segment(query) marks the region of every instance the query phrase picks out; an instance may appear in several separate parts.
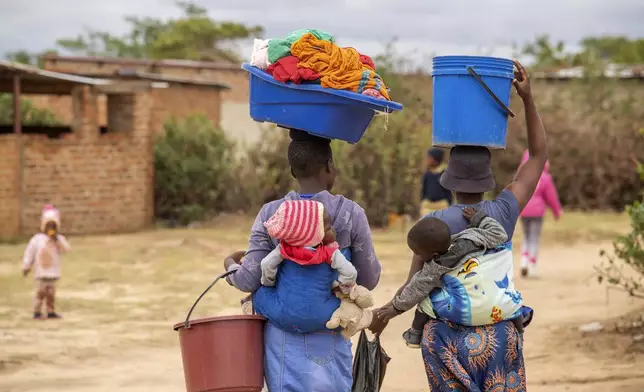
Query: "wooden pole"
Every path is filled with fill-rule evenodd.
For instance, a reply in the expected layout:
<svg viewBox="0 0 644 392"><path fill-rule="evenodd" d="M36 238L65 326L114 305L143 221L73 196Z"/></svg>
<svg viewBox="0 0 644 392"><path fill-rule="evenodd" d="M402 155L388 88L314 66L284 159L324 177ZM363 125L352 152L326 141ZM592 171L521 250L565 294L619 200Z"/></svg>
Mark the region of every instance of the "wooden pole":
<svg viewBox="0 0 644 392"><path fill-rule="evenodd" d="M13 77L13 113L14 133L18 134L22 134L21 113L21 103L20 99L21 91L21 83L19 74Z"/></svg>
<svg viewBox="0 0 644 392"><path fill-rule="evenodd" d="M17 136L17 141L19 152L18 174L19 206L19 235L22 235L24 230L24 218L23 220L24 205L24 149L22 137L21 96L21 79L19 75L15 75L13 78L13 112L14 132Z"/></svg>

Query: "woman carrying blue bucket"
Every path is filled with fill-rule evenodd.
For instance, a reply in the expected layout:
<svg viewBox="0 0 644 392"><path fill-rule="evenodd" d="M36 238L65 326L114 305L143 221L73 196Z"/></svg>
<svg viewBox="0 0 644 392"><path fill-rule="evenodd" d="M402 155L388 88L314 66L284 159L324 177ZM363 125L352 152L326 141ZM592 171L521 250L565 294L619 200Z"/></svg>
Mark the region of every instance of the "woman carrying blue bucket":
<svg viewBox="0 0 644 392"><path fill-rule="evenodd" d="M523 356L523 335L510 319L483 326L462 326L438 319L431 319L424 327L421 344L421 348L430 390L505 391L526 391L525 367ZM512 183L506 187L495 200L483 201L484 193L493 190L495 186L490 166L491 160L489 151L486 147L458 146L452 148L447 168L441 179L441 185L455 193L456 204L428 215L442 220L448 225L452 235L467 229L468 223L463 215L463 209L470 206L482 211L501 224L511 240L520 213L531 197L538 183L547 159L547 149L546 134L533 99L527 72L521 64L514 62L518 70L513 81L516 91L524 102L529 150L529 158L519 169ZM401 288L399 292L407 285L416 272L423 268L424 260L415 255L412 260L407 282ZM373 322L372 330L379 334L387 324Z"/></svg>
<svg viewBox="0 0 644 392"><path fill-rule="evenodd" d="M264 224L286 200L313 200L322 203L331 216L339 247L358 271L357 283L371 290L378 284L381 268L375 254L368 222L364 210L356 203L340 195L333 195L329 193L333 186L337 173L333 160L330 140L319 138L297 130L290 130L291 140L288 150L288 159L292 174L296 178L299 189L289 193L282 199L265 204L260 211L251 230L249 243L243 263L237 264L239 257L228 257L225 266L227 270L237 270L228 279L231 284L241 291L260 293L253 296L254 301L269 297L260 291L274 289L260 285L262 273L260 263L277 245L276 240L270 238ZM268 321L264 334L265 376L268 389L272 391L343 392L350 391L352 386L352 364L351 341L346 339L338 332L327 330L322 321L317 332L307 333L287 331ZM328 277L328 294L330 306L326 309L315 310L315 314L310 315L312 319L328 320L340 303L331 291L332 282L335 278L329 264L316 265L313 273L311 268L299 268L295 263L286 261L279 268L277 278L280 282L275 289L311 278L307 274L316 273L319 278ZM265 302L262 306L271 306Z"/></svg>

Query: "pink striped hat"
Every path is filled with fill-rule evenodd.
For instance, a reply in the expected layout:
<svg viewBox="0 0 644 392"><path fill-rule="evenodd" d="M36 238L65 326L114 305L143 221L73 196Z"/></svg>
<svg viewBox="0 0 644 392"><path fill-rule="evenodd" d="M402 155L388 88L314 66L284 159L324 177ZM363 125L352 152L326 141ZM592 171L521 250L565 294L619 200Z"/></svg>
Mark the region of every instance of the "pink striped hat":
<svg viewBox="0 0 644 392"><path fill-rule="evenodd" d="M325 235L323 213L324 215L324 207L322 203L310 200L288 200L283 202L275 213L264 225L267 229L269 235L293 246L316 246L321 243Z"/></svg>

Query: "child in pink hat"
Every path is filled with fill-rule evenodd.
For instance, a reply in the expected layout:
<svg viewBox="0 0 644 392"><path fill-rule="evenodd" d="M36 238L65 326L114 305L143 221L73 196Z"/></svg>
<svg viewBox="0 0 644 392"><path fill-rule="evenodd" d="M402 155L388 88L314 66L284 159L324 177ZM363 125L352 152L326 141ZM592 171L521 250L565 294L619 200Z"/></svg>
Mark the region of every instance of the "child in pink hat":
<svg viewBox="0 0 644 392"><path fill-rule="evenodd" d="M327 263L334 269L338 271L337 283L343 293L348 294L356 281L357 273L355 268L340 251L332 225L330 216L322 203L311 200L288 200L283 203L269 220L264 224L269 235L280 240L278 246L262 260L261 265L262 272L261 283L265 286L274 286L278 267L285 258L303 266Z"/></svg>
<svg viewBox="0 0 644 392"><path fill-rule="evenodd" d="M534 275L539 251L540 238L543 224L543 218L547 209L550 208L556 220L559 220L563 211L552 177L549 172L549 162L546 162L544 169L536 189L532 197L526 205L520 215L523 228L524 237L522 249L521 268L522 276L526 277ZM527 150L523 153L522 164L526 162L529 158L529 154Z"/></svg>
<svg viewBox="0 0 644 392"><path fill-rule="evenodd" d="M269 321L286 329L306 333L314 331L322 308L334 305L335 301L328 299L328 292L321 294L319 285L327 279L324 273L315 274L321 264L327 264L338 273L332 287L348 296L356 286L357 270L341 251L337 242L330 215L319 201L300 199L284 201L275 212L264 224L270 237L280 240L278 246L261 260L261 284L271 291L261 291L259 301L255 301L257 292L241 301L242 307L249 312L251 298L254 302L252 307L256 312L266 317ZM307 278L300 280L287 274L282 276L283 280L278 281L278 270L286 259L300 267L308 269ZM281 289L281 296L274 291L278 285Z"/></svg>
<svg viewBox="0 0 644 392"><path fill-rule="evenodd" d="M46 318L54 319L61 318L55 311L55 300L56 284L61 275L60 260L61 253L71 250L69 243L63 235L59 233L60 227L60 212L51 205L45 205L41 217L41 231L33 236L29 242L25 251L22 264L23 275L27 276L33 268L36 285L33 318L38 319L45 318L42 312L42 304L46 303Z"/></svg>

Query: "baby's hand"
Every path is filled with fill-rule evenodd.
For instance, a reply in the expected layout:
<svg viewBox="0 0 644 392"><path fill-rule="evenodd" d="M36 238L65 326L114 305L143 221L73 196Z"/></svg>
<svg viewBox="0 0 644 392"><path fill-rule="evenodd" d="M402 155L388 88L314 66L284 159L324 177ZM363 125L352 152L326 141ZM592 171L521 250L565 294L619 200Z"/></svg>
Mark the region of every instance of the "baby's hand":
<svg viewBox="0 0 644 392"><path fill-rule="evenodd" d="M477 212L477 210L471 207L467 207L463 209L463 214L465 218L469 222L472 220Z"/></svg>
<svg viewBox="0 0 644 392"><path fill-rule="evenodd" d="M391 319L399 315L399 312L394 308L392 304L389 304L377 309L376 314L377 314L377 318L386 323Z"/></svg>

